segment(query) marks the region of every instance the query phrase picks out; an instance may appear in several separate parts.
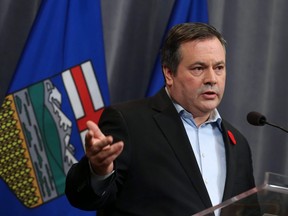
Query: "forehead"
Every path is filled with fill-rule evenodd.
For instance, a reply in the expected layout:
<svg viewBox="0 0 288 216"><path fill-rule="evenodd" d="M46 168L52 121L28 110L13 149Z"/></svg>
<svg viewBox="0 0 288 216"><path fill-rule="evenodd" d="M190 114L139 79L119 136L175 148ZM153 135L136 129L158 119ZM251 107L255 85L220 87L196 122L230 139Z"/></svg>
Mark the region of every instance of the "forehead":
<svg viewBox="0 0 288 216"><path fill-rule="evenodd" d="M214 37L214 38L201 39L192 41L185 42L181 44L179 50L182 57L182 58L188 55L189 56L197 56L208 55L217 56L225 58L225 48L218 39L219 38Z"/></svg>

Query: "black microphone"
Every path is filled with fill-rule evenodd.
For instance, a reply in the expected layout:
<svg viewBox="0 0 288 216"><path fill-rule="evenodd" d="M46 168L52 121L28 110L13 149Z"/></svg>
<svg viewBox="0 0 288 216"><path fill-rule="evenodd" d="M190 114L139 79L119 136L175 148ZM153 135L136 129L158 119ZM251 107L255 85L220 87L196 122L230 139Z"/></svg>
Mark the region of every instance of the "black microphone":
<svg viewBox="0 0 288 216"><path fill-rule="evenodd" d="M266 117L260 113L254 111L247 113L247 121L251 124L257 126L262 126L266 124L274 127L280 129L285 132L288 133L288 130L281 127L277 125L270 123L266 121Z"/></svg>

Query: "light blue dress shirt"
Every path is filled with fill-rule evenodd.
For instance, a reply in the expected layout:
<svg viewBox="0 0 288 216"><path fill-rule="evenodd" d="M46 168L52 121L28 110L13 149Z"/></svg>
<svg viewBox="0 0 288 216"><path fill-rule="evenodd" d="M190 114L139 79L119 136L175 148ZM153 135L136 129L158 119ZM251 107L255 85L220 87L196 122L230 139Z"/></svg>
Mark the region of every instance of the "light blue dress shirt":
<svg viewBox="0 0 288 216"><path fill-rule="evenodd" d="M226 177L226 162L224 142L221 131L221 124L222 120L217 109L214 110L208 120L204 123L197 127L194 121L192 114L188 112L182 107L178 103L173 102L175 107L179 114L183 123L196 159L206 187L210 197L213 206L218 204L222 202L223 195ZM220 212L215 212L217 216Z"/></svg>

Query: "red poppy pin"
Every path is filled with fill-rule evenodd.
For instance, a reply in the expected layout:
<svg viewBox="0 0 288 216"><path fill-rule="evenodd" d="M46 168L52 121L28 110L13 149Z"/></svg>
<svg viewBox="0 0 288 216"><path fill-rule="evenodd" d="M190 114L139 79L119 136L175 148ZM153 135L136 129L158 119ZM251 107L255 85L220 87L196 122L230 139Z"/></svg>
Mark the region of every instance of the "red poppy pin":
<svg viewBox="0 0 288 216"><path fill-rule="evenodd" d="M236 145L236 140L233 134L229 129L227 132L230 139L233 144Z"/></svg>

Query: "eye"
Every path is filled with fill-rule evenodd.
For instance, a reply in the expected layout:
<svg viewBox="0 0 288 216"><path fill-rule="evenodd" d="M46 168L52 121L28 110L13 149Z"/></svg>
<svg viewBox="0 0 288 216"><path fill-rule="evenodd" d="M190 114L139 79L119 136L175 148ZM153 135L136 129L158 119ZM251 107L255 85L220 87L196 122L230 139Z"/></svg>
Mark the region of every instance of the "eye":
<svg viewBox="0 0 288 216"><path fill-rule="evenodd" d="M205 68L202 66L196 66L190 69L192 74L195 76L198 76L202 74Z"/></svg>
<svg viewBox="0 0 288 216"><path fill-rule="evenodd" d="M216 74L220 74L223 73L224 69L225 71L225 66L223 65L217 65L214 70L215 70Z"/></svg>
<svg viewBox="0 0 288 216"><path fill-rule="evenodd" d="M196 70L200 71L198 70L203 70L203 67L197 66L199 67L195 67L194 70L198 71Z"/></svg>

